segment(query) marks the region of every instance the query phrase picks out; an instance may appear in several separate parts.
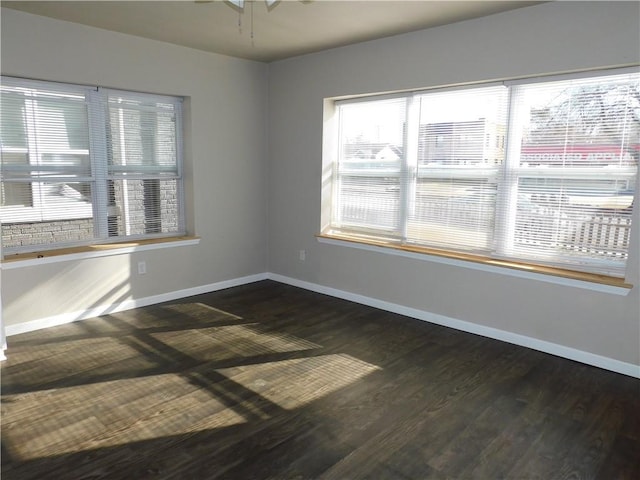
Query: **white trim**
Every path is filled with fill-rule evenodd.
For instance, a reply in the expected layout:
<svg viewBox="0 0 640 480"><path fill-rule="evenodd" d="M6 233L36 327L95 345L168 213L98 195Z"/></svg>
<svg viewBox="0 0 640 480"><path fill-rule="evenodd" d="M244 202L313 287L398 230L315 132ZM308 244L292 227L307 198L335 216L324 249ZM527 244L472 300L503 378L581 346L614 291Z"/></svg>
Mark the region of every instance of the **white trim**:
<svg viewBox="0 0 640 480"><path fill-rule="evenodd" d="M596 291L615 295L626 296L630 292L630 288L616 286L540 273L462 260L423 253L418 253L373 245L364 244L345 240L318 237L318 242L326 244L346 247L404 257L412 259L432 262L459 267L472 269L490 273L494 273L531 280L541 281L559 285Z"/></svg>
<svg viewBox="0 0 640 480"><path fill-rule="evenodd" d="M103 305L86 310L57 315L5 327L6 337L86 319L93 317L156 304L242 285L264 280L271 280L339 298L443 326L529 348L636 378L640 378L640 366L538 339L437 314L432 313L321 285L300 280L278 274L265 272L215 283L137 299L128 300L120 303Z"/></svg>
<svg viewBox="0 0 640 480"><path fill-rule="evenodd" d="M107 304L91 308L87 310L66 313L22 323L5 326L6 337L70 323L81 320L160 303L211 292L268 279L266 272L200 286L137 299L133 299L114 304Z"/></svg>
<svg viewBox="0 0 640 480"><path fill-rule="evenodd" d="M185 246L196 245L200 242L200 238L192 238L190 239L183 239L172 241L167 241L138 245L109 248L102 250L95 250L68 254L54 255L38 258L21 260L5 261L0 264L0 270L7 270L35 266L46 264L102 257L125 254L142 251Z"/></svg>
<svg viewBox="0 0 640 480"><path fill-rule="evenodd" d="M376 308L466 332L479 335L536 350L597 367L640 379L640 365L636 365L561 345L514 333L412 308L341 290L288 277L279 274L269 273L268 279L327 295L370 306Z"/></svg>

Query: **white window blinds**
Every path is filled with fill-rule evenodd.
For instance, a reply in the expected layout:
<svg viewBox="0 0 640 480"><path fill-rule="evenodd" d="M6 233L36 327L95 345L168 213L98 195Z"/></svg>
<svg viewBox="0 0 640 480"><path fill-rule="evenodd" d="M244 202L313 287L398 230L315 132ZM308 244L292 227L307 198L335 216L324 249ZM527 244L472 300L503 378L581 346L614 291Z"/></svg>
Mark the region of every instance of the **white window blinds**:
<svg viewBox="0 0 640 480"><path fill-rule="evenodd" d="M578 79L513 86L513 117L511 123L508 177L504 183L505 198L510 204L498 235L509 240L504 245L504 255L542 262L556 266L566 266L622 276L628 254L640 142L640 76L635 73L583 79Z"/></svg>
<svg viewBox="0 0 640 480"><path fill-rule="evenodd" d="M408 243L485 252L492 245L497 179L504 157L504 137L506 129L507 89L501 85L476 89L411 95L377 101L346 103L339 106L341 130L339 152L337 206L333 228L380 235Z"/></svg>
<svg viewBox="0 0 640 480"><path fill-rule="evenodd" d="M418 146L417 170L409 186L410 195L409 202L407 241L413 243L441 248L454 248L475 252L484 252L492 248L498 178L504 159L504 136L506 129L507 101L507 89L501 86L419 95L420 105L419 129L417 138Z"/></svg>
<svg viewBox="0 0 640 480"><path fill-rule="evenodd" d="M635 72L566 80L498 85L404 94L391 98L338 101L339 130L330 227L326 232L379 239L402 245L414 245L542 264L623 277L628 254L631 220L640 144L640 75Z"/></svg>
<svg viewBox="0 0 640 480"><path fill-rule="evenodd" d="M150 96L140 96L119 92L107 91L108 107L107 111L108 195L108 203L114 215L109 217L108 227L110 236L125 236L175 232L184 229L180 223L179 202L180 193L178 182L180 176L178 156L178 119L180 103Z"/></svg>
<svg viewBox="0 0 640 480"><path fill-rule="evenodd" d="M400 187L406 180L406 172L404 164L404 144L407 109L407 100L403 98L343 105L341 109L341 125L338 167L339 175L335 216L336 224L351 229L363 231L373 230L395 236L399 235L401 214Z"/></svg>
<svg viewBox="0 0 640 480"><path fill-rule="evenodd" d="M144 238L161 234L182 234L180 151L180 100L172 97L160 97L127 92L116 92L89 87L30 81L2 76L0 106L1 200L0 209L3 249L8 253L60 247L133 237Z"/></svg>
<svg viewBox="0 0 640 480"><path fill-rule="evenodd" d="M4 78L2 82L0 111L1 115L0 145L2 182L1 215L3 230L3 247L8 250L15 246L55 243L63 240L73 242L93 239L93 181L91 165L87 100L88 89L75 87L67 88L61 85L45 87L40 83L13 81ZM34 228L35 224L48 227Z"/></svg>

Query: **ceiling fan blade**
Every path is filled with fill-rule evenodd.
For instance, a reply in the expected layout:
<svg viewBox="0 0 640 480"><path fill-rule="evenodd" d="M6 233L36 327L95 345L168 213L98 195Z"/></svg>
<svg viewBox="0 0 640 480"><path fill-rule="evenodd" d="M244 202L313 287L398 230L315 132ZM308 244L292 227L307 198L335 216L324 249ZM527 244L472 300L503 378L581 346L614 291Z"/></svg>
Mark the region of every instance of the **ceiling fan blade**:
<svg viewBox="0 0 640 480"><path fill-rule="evenodd" d="M228 0L228 1L236 6L241 9L243 9L244 4L244 0Z"/></svg>

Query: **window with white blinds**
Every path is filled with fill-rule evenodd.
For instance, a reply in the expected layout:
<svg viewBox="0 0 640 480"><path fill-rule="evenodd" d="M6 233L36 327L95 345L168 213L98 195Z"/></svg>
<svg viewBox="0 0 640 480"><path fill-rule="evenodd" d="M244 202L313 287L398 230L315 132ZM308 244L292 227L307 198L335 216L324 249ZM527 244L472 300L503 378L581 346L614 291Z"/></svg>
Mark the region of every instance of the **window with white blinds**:
<svg viewBox="0 0 640 480"><path fill-rule="evenodd" d="M396 244L442 250L623 277L629 248L631 222L640 153L640 74L627 72L581 78L553 79L415 92L387 97L374 97L337 101L338 137L335 153L330 225L324 233Z"/></svg>
<svg viewBox="0 0 640 480"><path fill-rule="evenodd" d="M14 253L111 241L149 238L184 234L181 165L181 102L179 98L3 77L0 86L1 219L3 252Z"/></svg>

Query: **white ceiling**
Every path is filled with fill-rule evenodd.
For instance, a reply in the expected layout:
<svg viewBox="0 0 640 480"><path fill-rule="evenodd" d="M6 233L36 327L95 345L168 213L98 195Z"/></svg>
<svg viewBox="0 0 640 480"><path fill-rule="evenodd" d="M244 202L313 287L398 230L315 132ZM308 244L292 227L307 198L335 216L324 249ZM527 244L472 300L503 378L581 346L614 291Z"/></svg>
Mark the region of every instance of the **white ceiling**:
<svg viewBox="0 0 640 480"><path fill-rule="evenodd" d="M475 18L544 2L532 1L483 1L369 0L365 1L337 0L281 0L268 10L264 0L246 1L243 14L229 2L220 0L210 1L24 1L2 1L1 6L128 34L242 58L268 62L335 47ZM253 39L250 37L253 23Z"/></svg>

